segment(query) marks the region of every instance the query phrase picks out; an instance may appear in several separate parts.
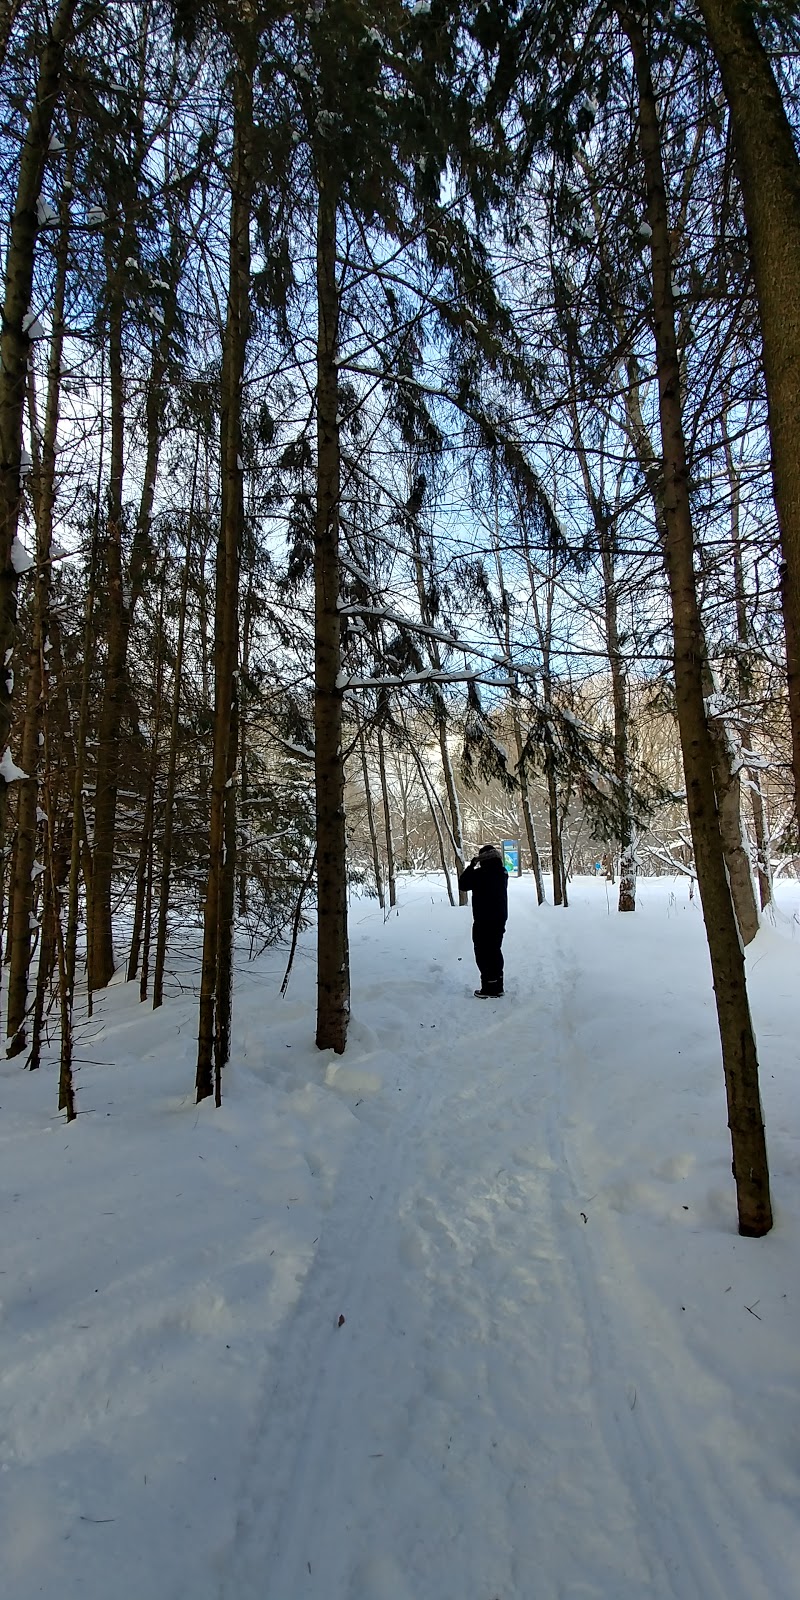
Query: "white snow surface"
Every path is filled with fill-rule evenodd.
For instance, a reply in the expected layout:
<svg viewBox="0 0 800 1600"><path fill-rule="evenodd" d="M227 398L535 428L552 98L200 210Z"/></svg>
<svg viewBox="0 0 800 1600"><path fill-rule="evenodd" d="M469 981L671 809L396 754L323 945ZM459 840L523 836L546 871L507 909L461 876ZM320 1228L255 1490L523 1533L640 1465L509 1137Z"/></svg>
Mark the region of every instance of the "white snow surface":
<svg viewBox="0 0 800 1600"><path fill-rule="evenodd" d="M537 907L530 877L511 881L504 999L475 1001L469 911L450 908L440 879L402 878L397 912L384 920L374 901L352 902L353 1017L345 1056L315 1051L313 931L303 937L286 999L279 997L285 950L238 964L233 1048L221 1110L193 1104L196 963L173 964L173 996L158 1013L138 1004L138 984L113 984L78 1033L80 1117L68 1128L57 1114L54 1061L33 1075L3 1062L0 1128L4 1251L0 1281L0 1536L8 1600L598 1600L797 1600L800 1565L800 1340L800 1091L797 1024L800 885L779 883L779 914L748 950L777 1225L763 1241L738 1238L719 1046L701 914L685 880L640 881L636 915L618 916L611 885L578 879L568 911Z"/></svg>
<svg viewBox="0 0 800 1600"><path fill-rule="evenodd" d="M14 762L10 749L7 747L4 751L0 763L0 775L7 784L27 778L28 774ZM13 675L10 674L12 681L13 686Z"/></svg>
<svg viewBox="0 0 800 1600"><path fill-rule="evenodd" d="M19 538L15 536L12 542L10 553L11 564L16 575L21 576L35 566L35 562Z"/></svg>

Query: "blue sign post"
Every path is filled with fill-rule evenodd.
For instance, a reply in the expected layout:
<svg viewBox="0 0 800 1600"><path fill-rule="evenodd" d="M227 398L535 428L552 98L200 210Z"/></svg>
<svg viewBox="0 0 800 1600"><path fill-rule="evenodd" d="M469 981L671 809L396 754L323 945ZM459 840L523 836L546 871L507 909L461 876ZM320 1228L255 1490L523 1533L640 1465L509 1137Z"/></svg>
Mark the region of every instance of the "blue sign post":
<svg viewBox="0 0 800 1600"><path fill-rule="evenodd" d="M507 871L511 874L519 875L519 844L517 840L504 840L502 847L504 865Z"/></svg>

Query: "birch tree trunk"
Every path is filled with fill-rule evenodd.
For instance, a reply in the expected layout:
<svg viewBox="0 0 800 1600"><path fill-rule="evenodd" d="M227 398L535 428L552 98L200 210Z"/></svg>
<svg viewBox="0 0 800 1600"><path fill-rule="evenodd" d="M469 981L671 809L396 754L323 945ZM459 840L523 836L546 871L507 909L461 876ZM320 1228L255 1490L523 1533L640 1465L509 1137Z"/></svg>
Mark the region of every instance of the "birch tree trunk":
<svg viewBox="0 0 800 1600"><path fill-rule="evenodd" d="M390 799L387 780L385 756L385 748L382 729L378 728L377 736L379 763L379 770L382 798L387 859L387 873L390 909L396 905L396 879L393 834L391 818Z"/></svg>
<svg viewBox="0 0 800 1600"><path fill-rule="evenodd" d="M317 489L314 546L315 614L315 771L318 917L317 922L317 1048L344 1052L346 1045L350 1006L343 742L343 699L341 683L341 632L338 598L340 590L339 553L340 445L338 407L338 373L339 303L336 270L337 196L327 174L325 153L318 154L318 193L316 242L317 334L317 388L316 397Z"/></svg>
<svg viewBox="0 0 800 1600"><path fill-rule="evenodd" d="M772 883L760 772L753 760L754 732L750 719L744 709L752 695L751 648L750 629L746 600L741 537L741 490L739 470L734 460L732 443L728 427L728 408L726 404L721 418L726 467L731 498L731 536L738 649L737 660L737 676L739 703L739 724L744 761L748 772L748 789L750 797L756 853L756 863L761 911L765 909L772 899Z"/></svg>
<svg viewBox="0 0 800 1600"><path fill-rule="evenodd" d="M742 753L728 714L718 708L719 697L714 676L706 662L704 673L704 685L707 691L706 713L711 745L719 827L734 910L743 945L747 946L756 937L760 924L749 845L743 825L740 772L743 768Z"/></svg>
<svg viewBox="0 0 800 1600"><path fill-rule="evenodd" d="M781 535L782 557L781 587L786 646L796 812L800 819L800 452L798 448L798 418L800 414L800 158L767 52L758 35L752 4L739 0L697 0L718 63L728 104L760 313L771 444L773 484Z"/></svg>
<svg viewBox="0 0 800 1600"><path fill-rule="evenodd" d="M669 227L658 112L642 26L638 14L621 7L618 13L631 47L637 87L639 131L646 185L648 221L652 231L653 306L663 459L665 552L673 621L676 704L685 771L688 810L710 955L720 1033L741 1235L762 1236L772 1227L767 1157L759 1090L757 1053L749 1010L743 957L725 867L715 796L711 742L705 714L702 677L704 645L693 563L693 536L681 402L679 363L674 314Z"/></svg>

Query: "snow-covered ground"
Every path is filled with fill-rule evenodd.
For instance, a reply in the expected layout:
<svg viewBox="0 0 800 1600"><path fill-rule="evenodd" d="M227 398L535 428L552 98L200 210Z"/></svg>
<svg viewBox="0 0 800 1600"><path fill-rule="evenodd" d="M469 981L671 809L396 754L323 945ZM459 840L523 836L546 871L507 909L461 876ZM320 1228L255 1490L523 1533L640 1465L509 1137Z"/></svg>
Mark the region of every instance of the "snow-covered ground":
<svg viewBox="0 0 800 1600"><path fill-rule="evenodd" d="M636 916L619 917L604 881L578 880L568 912L536 907L530 880L512 881L505 999L475 1002L468 912L451 910L436 879L408 879L389 921L367 900L352 905L353 1021L345 1058L315 1052L312 938L301 947L286 1000L278 992L285 954L274 951L238 972L233 1056L220 1109L193 1106L196 1006L186 991L154 1015L127 984L110 989L83 1034L78 1121L68 1129L55 1112L55 1075L3 1064L0 1100L3 1224L0 1326L0 1547L7 1600L643 1600L796 1600L800 1589L800 984L800 891L784 885L776 925L764 928L749 953L777 1227L761 1242L738 1238L721 1068L701 915L681 882L643 882Z"/></svg>

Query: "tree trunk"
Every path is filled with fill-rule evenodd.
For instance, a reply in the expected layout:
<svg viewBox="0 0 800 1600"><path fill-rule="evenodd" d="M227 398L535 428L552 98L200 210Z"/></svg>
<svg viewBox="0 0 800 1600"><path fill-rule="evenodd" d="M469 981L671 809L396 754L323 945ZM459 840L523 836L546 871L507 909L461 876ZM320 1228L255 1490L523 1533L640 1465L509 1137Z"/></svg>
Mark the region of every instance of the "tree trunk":
<svg viewBox="0 0 800 1600"><path fill-rule="evenodd" d="M390 909L396 905L396 881L393 836L389 794L386 771L384 739L382 729L377 730L377 738L379 761L379 772L381 786L387 859L387 873Z"/></svg>
<svg viewBox="0 0 800 1600"><path fill-rule="evenodd" d="M800 163L792 131L768 57L757 32L752 5L744 0L697 0L719 67L728 105L747 225L761 322L772 456L773 485L780 528L783 561L781 586L786 645L796 811L800 820L800 456L797 433L800 414Z"/></svg>
<svg viewBox="0 0 800 1600"><path fill-rule="evenodd" d="M125 287L125 261L132 247L130 223L126 220L117 240L109 236L107 251L111 401L111 461L107 555L108 612L106 668L98 727L94 839L91 988L105 987L114 971L112 912L111 903L123 713L130 694L128 671L129 639L135 608L143 589L165 416L165 386L183 246L176 243L176 229L172 232L169 273L172 281L163 328L153 342L145 402L145 457L140 500L129 564L127 590L124 582L122 542L122 497L124 418L124 386L122 366L122 323ZM142 61L146 60L144 39L149 8L145 7L142 19ZM137 165L143 158L143 150L137 152Z"/></svg>
<svg viewBox="0 0 800 1600"><path fill-rule="evenodd" d="M12 560L12 548L17 532L20 503L20 468L28 359L31 344L25 325L31 306L37 226L37 208L55 105L61 89L64 51L78 0L60 0L41 58L35 97L21 153L18 182L9 229L0 351L0 662L11 663L16 636L16 596L17 576ZM6 670L0 671L0 755L7 749L11 722L11 693ZM4 844L7 783L0 775L0 850Z"/></svg>
<svg viewBox="0 0 800 1600"><path fill-rule="evenodd" d="M194 517L200 443L200 436L198 428L186 540L174 670L168 763L164 802L164 813L155 958L153 984L153 1009L159 1008L163 1001L163 986L167 939L177 765L186 616L190 570L192 531Z"/></svg>
<svg viewBox="0 0 800 1600"><path fill-rule="evenodd" d="M368 767L365 737L363 727L360 723L358 735L361 758L368 826L371 845L376 890L381 910L384 910L384 893L377 833Z"/></svg>
<svg viewBox="0 0 800 1600"><path fill-rule="evenodd" d="M614 727L613 734L614 769L618 787L618 841L620 852L620 881L618 907L620 913L635 912L637 868L635 844L635 823L631 803L631 780L629 750L629 714L627 676L620 638L617 592L615 518L602 492L598 493L592 477L578 410L573 382L571 401L574 440L579 459L586 494L597 538L602 570L606 642L611 680Z"/></svg>
<svg viewBox="0 0 800 1600"><path fill-rule="evenodd" d="M341 681L341 634L338 598L340 590L339 549L340 450L338 407L338 367L339 309L336 273L336 232L337 198L327 183L324 152L319 160L319 190L317 214L316 275L318 316L316 417L317 435L317 496L314 545L315 608L315 770L318 916L317 928L317 1048L345 1051L350 1008L343 744L343 699Z"/></svg>
<svg viewBox="0 0 800 1600"><path fill-rule="evenodd" d="M438 813L438 797L426 773L424 763L415 745L409 740L409 745L427 801L437 838L441 866L445 880L450 904L454 907L456 903L448 867L444 835Z"/></svg>
<svg viewBox="0 0 800 1600"><path fill-rule="evenodd" d="M717 709L717 689L710 667L705 663L704 681L707 692L706 713L711 743L714 778L720 832L733 905L742 942L746 947L755 937L761 925L754 884L750 851L743 826L740 775L743 765L742 754L725 714Z"/></svg>
<svg viewBox="0 0 800 1600"><path fill-rule="evenodd" d="M45 854L46 866L31 1034L30 1070L40 1067L46 1002L59 952L64 947L60 927L63 891L70 865L69 843L70 837L69 797L74 779L75 753L71 732L68 693L64 678L58 625L54 618L48 617L48 629L52 650L42 652L41 671L42 697L46 712L43 718L43 766L42 799L44 812ZM61 770L57 765L53 748L59 738L62 746ZM59 981L64 973L63 963L59 960ZM62 1017L64 1012L64 998L61 994ZM62 943L57 945L57 931Z"/></svg>
<svg viewBox="0 0 800 1600"><path fill-rule="evenodd" d="M600 529L600 550L603 574L606 637L611 677L614 722L613 741L614 766L619 798L619 819L618 840L620 852L620 877L618 907L620 913L634 912L636 908L637 863L636 856L636 830L631 801L631 778L629 752L629 713L627 675L620 642L613 537L607 522L603 518Z"/></svg>
<svg viewBox="0 0 800 1600"><path fill-rule="evenodd" d="M447 739L448 728L444 699L437 690L437 729L445 787L450 815L450 832L457 878L461 875L466 865L461 812ZM416 580L421 620L430 627L435 620L431 613L426 593L424 566L418 533L415 527L412 534L414 545ZM441 671L441 654L437 640L429 636L427 642L429 658L436 672ZM469 893L458 888L458 906L466 906L469 902Z"/></svg>
<svg viewBox="0 0 800 1600"><path fill-rule="evenodd" d="M72 1025L76 976L81 852L84 841L83 796L93 651L92 647L98 579L101 564L100 545L100 480L98 476L91 543L89 571L85 608L80 708L75 742L72 778L72 812L70 832L66 932L62 930L59 900L54 883L54 931L58 964L61 1019L61 1046L59 1108L74 1106L72 1074ZM87 879L87 905L90 897L90 879ZM87 916L87 939L90 932ZM47 815L52 816L51 803ZM91 988L89 997L91 1015Z"/></svg>
<svg viewBox="0 0 800 1600"><path fill-rule="evenodd" d="M4 0L3 8L0 12L0 66L4 63L12 31L19 12L22 7L23 0Z"/></svg>
<svg viewBox="0 0 800 1600"><path fill-rule="evenodd" d="M516 705L512 699L512 721L517 755L516 776L520 786L521 804L531 863L536 888L538 905L543 904L545 897L541 864L535 830L526 763L524 756L524 743L520 718Z"/></svg>
<svg viewBox="0 0 800 1600"><path fill-rule="evenodd" d="M545 774L547 789L553 887L553 902L556 907L564 903L564 880L557 789L553 757L546 741L545 752ZM550 737L549 732L547 736L548 742Z"/></svg>
<svg viewBox="0 0 800 1600"><path fill-rule="evenodd" d="M124 446L124 387L122 345L122 322L124 299L122 240L107 241L106 252L109 311L110 458L105 558L106 662L103 694L98 723L94 807L92 884L87 916L89 927L89 986L91 991L107 986L114 972L112 909L112 881L117 793L120 758L120 732L126 693L126 662L128 629L123 580L122 537Z"/></svg>
<svg viewBox="0 0 800 1600"><path fill-rule="evenodd" d="M64 328L64 311L70 220L65 210L61 223L56 254L56 276L53 306L53 329L49 354L47 395L41 447L39 451L34 380L30 375L31 438L34 468L32 485L36 526L36 569L32 628L20 762L27 777L19 782L17 824L9 908L10 956L7 1023L8 1057L24 1052L27 1042L25 1025L31 954L32 875L36 849L38 797L38 777L43 716L43 652L47 639L50 589L52 529L55 498L55 469ZM71 178L69 165L64 177Z"/></svg>
<svg viewBox="0 0 800 1600"><path fill-rule="evenodd" d="M216 570L214 649L215 700L209 836L209 865L205 902L196 1091L198 1102L214 1093L219 1104L221 1067L225 1064L229 1025L231 969L226 956L230 927L222 929L222 919L228 912L226 868L235 873L235 848L230 861L226 860L231 834L228 824L232 767L231 744L235 766L236 741L234 732L235 686L239 647L238 624L239 569L243 507L241 423L242 386L249 325L250 233L253 181L251 159L253 92L250 66L240 55L236 63L234 83L234 128L232 153L228 307L224 337L221 395L222 504Z"/></svg>
<svg viewBox="0 0 800 1600"><path fill-rule="evenodd" d="M230 1057L233 997L233 966L238 812L236 782L236 768L239 748L238 733L239 697L237 676L233 677L228 754L228 766L225 786L223 823L224 849L220 883L220 893L217 1018L214 1059L215 1079L215 1104L221 1105L221 1074Z"/></svg>
<svg viewBox="0 0 800 1600"><path fill-rule="evenodd" d="M631 45L639 97L639 129L646 184L648 220L652 231L653 306L663 458L665 552L673 621L676 704L684 763L688 809L710 955L721 1040L741 1235L762 1236L772 1227L768 1166L758 1082L758 1063L746 989L744 961L728 885L716 806L711 741L705 714L702 677L704 645L693 564L693 536L681 402L679 361L675 329L668 214L657 108L644 37L638 16L621 7L618 14Z"/></svg>
<svg viewBox="0 0 800 1600"><path fill-rule="evenodd" d="M740 786L730 759L728 733L719 725L712 733L711 746L718 797L720 833L726 866L734 896L735 911L746 942L754 936L754 916L757 918L749 870L745 873L742 857L743 827L740 798ZM652 497L657 531L662 549L666 552L668 536L665 511L664 468L653 448L651 437L642 414L640 399L641 378L636 360L632 356L627 363L627 379L624 396L629 432L635 453ZM630 338L619 299L615 294L615 319L621 344L630 344ZM699 639L702 656L700 663L701 676L711 678L705 634L701 621ZM606 259L605 268L609 283L612 279L611 264Z"/></svg>
<svg viewBox="0 0 800 1600"><path fill-rule="evenodd" d="M139 859L137 865L137 886L127 976L128 983L136 978L141 953L143 963L139 998L145 1000L147 992L147 968L149 957L150 923L152 900L154 837L161 723L163 695L164 661L164 610L166 591L166 564L163 564L161 577L156 640L156 657L154 665L156 683L151 734L151 742ZM145 938L145 952L142 953L143 934Z"/></svg>
<svg viewBox="0 0 800 1600"><path fill-rule="evenodd" d="M238 787L240 808L243 816L247 817L250 797L249 784L247 698L249 679L252 635L254 623L254 587L252 569L249 575L243 610L241 660L237 700L238 718ZM247 832L244 847L237 852L238 886L238 915L244 921L248 911L248 877L250 868L249 837Z"/></svg>
<svg viewBox="0 0 800 1600"><path fill-rule="evenodd" d="M758 766L752 761L754 730L745 709L753 694L752 655L741 544L741 490L740 471L734 460L732 443L728 427L727 403L723 409L721 421L727 473L731 497L731 536L738 649L737 656L737 679L739 703L739 728L748 775L748 788L752 810L760 904L762 912L772 899L771 871L767 845L761 777Z"/></svg>
<svg viewBox="0 0 800 1600"><path fill-rule="evenodd" d="M514 687L511 692L511 714L517 757L515 774L520 790L521 806L539 906L544 902L544 885L531 803L518 702L519 692L514 674ZM505 587L499 536L499 516L496 510L494 536L495 557L504 618L503 641L506 657L510 662L512 650L509 596ZM520 849L519 870L521 876L522 864L522 855Z"/></svg>
<svg viewBox="0 0 800 1600"><path fill-rule="evenodd" d="M41 1064L41 1051L46 1001L56 959L55 924L57 893L54 886L57 870L55 863L49 863L45 879L42 908L39 953L36 972L36 982L32 1012L30 1056L28 1066L31 1071L39 1069Z"/></svg>

